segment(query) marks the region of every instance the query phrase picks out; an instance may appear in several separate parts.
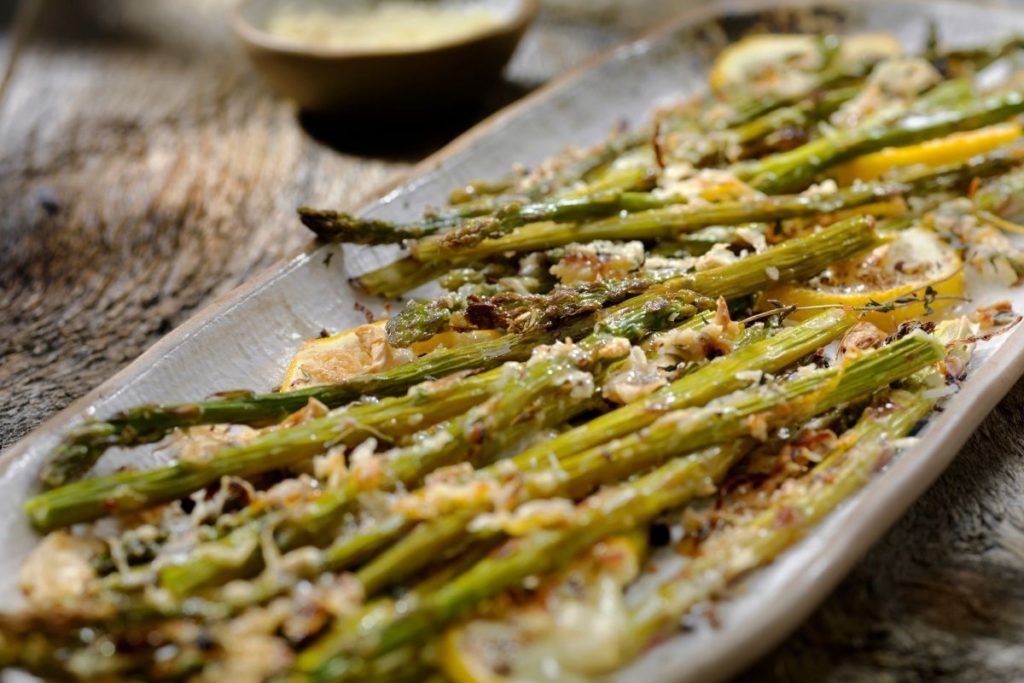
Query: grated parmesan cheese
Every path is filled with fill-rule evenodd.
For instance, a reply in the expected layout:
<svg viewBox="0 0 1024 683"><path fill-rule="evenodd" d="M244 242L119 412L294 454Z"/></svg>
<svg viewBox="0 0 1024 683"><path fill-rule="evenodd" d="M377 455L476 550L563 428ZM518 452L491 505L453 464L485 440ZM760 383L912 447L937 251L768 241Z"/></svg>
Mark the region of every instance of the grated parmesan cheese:
<svg viewBox="0 0 1024 683"><path fill-rule="evenodd" d="M711 322L698 329L688 327L678 328L654 335L645 343L645 347L651 355L653 363L658 367L671 367L684 362L692 362L711 359L731 352L741 331L739 325L731 320L726 301L720 297L717 303L715 316Z"/></svg>
<svg viewBox="0 0 1024 683"><path fill-rule="evenodd" d="M313 473L318 480L322 481L327 489L337 489L347 478L349 474L345 456L345 447L331 447L324 455L313 457Z"/></svg>
<svg viewBox="0 0 1024 683"><path fill-rule="evenodd" d="M572 501L564 498L530 500L511 512L504 510L479 515L473 519L469 526L471 532L502 531L512 536L523 536L537 529L564 527L570 523L575 512L575 507Z"/></svg>
<svg viewBox="0 0 1024 683"><path fill-rule="evenodd" d="M647 396L666 384L667 380L660 372L657 364L648 360L642 349L638 347L632 347L628 356L625 360L613 367L604 384L603 395L606 399L621 405L628 404Z"/></svg>
<svg viewBox="0 0 1024 683"><path fill-rule="evenodd" d="M415 493L397 498L392 505L394 511L407 516L411 519L429 519L450 511L465 507L484 505L488 507L501 498L501 486L492 480L473 479L465 482L448 483L443 481L433 482Z"/></svg>
<svg viewBox="0 0 1024 683"><path fill-rule="evenodd" d="M21 590L32 604L38 607L56 607L86 595L96 575L90 560L99 548L93 543L64 531L57 531L47 535L38 546L34 548L20 568L18 576Z"/></svg>
<svg viewBox="0 0 1024 683"><path fill-rule="evenodd" d="M763 253L768 247L767 240L765 234L761 231L746 227L738 227L735 232L743 241L754 249L755 253Z"/></svg>
<svg viewBox="0 0 1024 683"><path fill-rule="evenodd" d="M559 262L550 268L550 273L559 279L562 284L569 285L621 278L641 268L645 260L645 250L641 241L617 242L599 240L587 243L571 243L565 247L564 255Z"/></svg>
<svg viewBox="0 0 1024 683"><path fill-rule="evenodd" d="M694 266L697 271L703 271L735 263L739 258L727 243L716 243L710 250L703 255L694 260Z"/></svg>
<svg viewBox="0 0 1024 683"><path fill-rule="evenodd" d="M349 468L352 478L360 488L366 490L376 488L383 474L383 465L382 458L376 454L377 440L371 437L359 444L351 453L349 457Z"/></svg>
<svg viewBox="0 0 1024 683"><path fill-rule="evenodd" d="M174 439L172 446L177 449L179 461L201 465L208 462L222 449L240 446L259 435L258 430L242 425L212 425L210 426L197 426L175 432Z"/></svg>

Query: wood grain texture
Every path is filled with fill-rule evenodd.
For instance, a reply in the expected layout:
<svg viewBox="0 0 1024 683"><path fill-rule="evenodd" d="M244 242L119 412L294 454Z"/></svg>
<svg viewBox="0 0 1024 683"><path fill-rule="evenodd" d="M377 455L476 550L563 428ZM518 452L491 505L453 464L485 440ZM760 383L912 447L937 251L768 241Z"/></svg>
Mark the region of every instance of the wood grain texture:
<svg viewBox="0 0 1024 683"><path fill-rule="evenodd" d="M294 207L306 203L354 208L424 155L485 114L678 7L668 0L630 2L551 0L510 69L510 80L486 95L480 107L431 120L368 122L296 115L291 106L274 98L251 72L225 26L226 3L209 0L82 0L51 3L33 32L0 110L0 397L0 446L7 445L112 374L194 311L307 240L293 217ZM947 473L796 634L742 677L741 681L1024 681L1024 382L1001 403Z"/></svg>

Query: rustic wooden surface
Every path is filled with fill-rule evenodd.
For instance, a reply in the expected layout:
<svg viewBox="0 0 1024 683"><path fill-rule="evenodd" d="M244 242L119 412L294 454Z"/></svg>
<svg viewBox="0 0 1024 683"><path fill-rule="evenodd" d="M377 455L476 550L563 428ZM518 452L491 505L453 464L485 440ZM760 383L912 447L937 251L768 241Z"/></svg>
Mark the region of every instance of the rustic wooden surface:
<svg viewBox="0 0 1024 683"><path fill-rule="evenodd" d="M208 0L54 0L32 31L0 108L0 402L0 446L9 445L48 416L105 379L202 306L306 240L291 214L302 202L356 208L375 190L474 121L600 49L624 39L675 5L667 0L630 2L551 0L511 67L509 82L495 89L480 108L437 122L421 122L396 137L390 128L356 134L343 122L296 116L291 107L271 96L249 69L225 28L225 3ZM1024 383L1019 384L985 423L947 473L796 634L742 677L742 681L1024 681Z"/></svg>

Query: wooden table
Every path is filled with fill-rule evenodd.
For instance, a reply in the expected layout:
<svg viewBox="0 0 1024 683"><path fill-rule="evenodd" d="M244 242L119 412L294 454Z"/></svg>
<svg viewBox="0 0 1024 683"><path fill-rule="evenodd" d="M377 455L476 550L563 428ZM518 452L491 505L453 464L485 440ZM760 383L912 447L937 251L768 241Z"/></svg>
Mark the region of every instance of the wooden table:
<svg viewBox="0 0 1024 683"><path fill-rule="evenodd" d="M0 108L0 446L9 445L47 417L102 381L199 308L308 240L292 214L299 203L353 208L471 122L601 49L621 41L673 7L668 0L628 2L551 1L512 65L509 82L488 96L487 105L441 123L411 122L406 130L359 130L328 120L297 116L290 105L273 97L251 71L227 31L225 3L208 0L81 0L49 3L29 35ZM743 677L743 681L1024 681L1024 383L1019 384L976 434L947 473L797 633Z"/></svg>

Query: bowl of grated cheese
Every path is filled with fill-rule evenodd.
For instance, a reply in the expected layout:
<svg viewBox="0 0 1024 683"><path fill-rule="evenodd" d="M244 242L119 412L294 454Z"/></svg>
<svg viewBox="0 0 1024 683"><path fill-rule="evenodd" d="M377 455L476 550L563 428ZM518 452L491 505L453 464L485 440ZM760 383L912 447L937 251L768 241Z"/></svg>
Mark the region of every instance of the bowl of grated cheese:
<svg viewBox="0 0 1024 683"><path fill-rule="evenodd" d="M538 0L248 0L238 5L233 18L234 28L258 70L276 92L295 101L303 109L320 112L343 112L368 115L447 108L470 99L496 80L512 55L526 29L539 10Z"/></svg>

